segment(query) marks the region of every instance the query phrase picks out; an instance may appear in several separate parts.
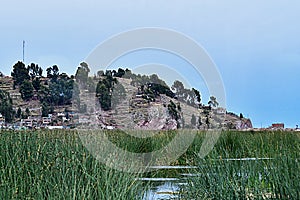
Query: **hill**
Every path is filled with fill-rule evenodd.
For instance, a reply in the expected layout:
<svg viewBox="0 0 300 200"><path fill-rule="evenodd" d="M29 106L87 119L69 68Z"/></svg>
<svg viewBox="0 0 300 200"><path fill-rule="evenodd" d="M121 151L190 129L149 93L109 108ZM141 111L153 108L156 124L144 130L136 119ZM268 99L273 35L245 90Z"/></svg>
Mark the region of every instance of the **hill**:
<svg viewBox="0 0 300 200"><path fill-rule="evenodd" d="M252 128L251 120L226 111L224 108L218 107L218 103L216 97L211 97L207 105L202 103L200 91L194 88L190 89L184 88L183 84L178 80L174 80L174 84L170 87L155 74L149 76L132 73L129 69L108 70L104 72L100 71L92 77L89 76L89 69L87 63L81 63L75 75L70 76L64 73L60 73L57 66L47 68L47 77L42 77L42 70L38 65L32 64L27 67L19 61L14 67L12 77L8 76L0 76L0 90L6 92L11 99L12 104L12 108L10 120L6 116L6 122L17 123L22 126L25 119L31 119L30 126L41 127L52 125L57 126L81 126L83 127L94 126L101 128L142 129L153 129L157 130L185 128L194 129L210 129L214 128L223 129L245 129ZM45 123L44 118L49 118ZM2 108L2 116L4 112Z"/></svg>

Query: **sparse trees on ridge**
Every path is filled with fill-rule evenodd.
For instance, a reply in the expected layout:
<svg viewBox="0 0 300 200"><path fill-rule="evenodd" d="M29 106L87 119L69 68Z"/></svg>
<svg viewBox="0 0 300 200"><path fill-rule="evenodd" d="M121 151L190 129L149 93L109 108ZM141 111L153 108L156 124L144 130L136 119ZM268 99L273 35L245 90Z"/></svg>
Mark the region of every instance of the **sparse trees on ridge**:
<svg viewBox="0 0 300 200"><path fill-rule="evenodd" d="M212 96L211 95L209 102L208 101L209 106L216 107L218 107L219 103L217 102L216 97Z"/></svg>

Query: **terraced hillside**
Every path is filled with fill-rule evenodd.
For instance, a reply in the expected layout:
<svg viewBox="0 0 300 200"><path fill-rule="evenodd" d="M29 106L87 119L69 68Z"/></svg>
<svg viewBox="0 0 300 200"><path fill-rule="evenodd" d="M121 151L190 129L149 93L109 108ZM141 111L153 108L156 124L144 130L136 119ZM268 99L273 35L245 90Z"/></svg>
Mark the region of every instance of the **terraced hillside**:
<svg viewBox="0 0 300 200"><path fill-rule="evenodd" d="M98 123L103 127L109 126L114 128L129 129L176 129L179 123L181 127L196 129L218 128L229 129L227 128L236 129L245 129L252 128L251 120L244 118L240 118L239 116L232 114L226 114L226 110L221 108L212 108L207 106L203 106L199 108L191 106L179 101L175 98L168 97L164 94L160 94L154 101L149 101L143 97L143 95L139 94L139 88L132 86L131 79L117 78L118 83L122 84L125 89L125 95L120 98L119 102L113 110L105 111L100 109L94 113L98 119ZM169 113L168 108L170 101L173 101L175 105L180 105L181 108L179 112L180 116L180 120L177 121L172 118ZM89 94L84 94L81 96L89 96L95 104L99 102L94 97L94 92ZM196 124L192 124L192 120L193 114L197 119ZM91 102L85 100L86 105L91 105ZM99 105L95 107L99 108ZM200 123L198 122L200 117Z"/></svg>

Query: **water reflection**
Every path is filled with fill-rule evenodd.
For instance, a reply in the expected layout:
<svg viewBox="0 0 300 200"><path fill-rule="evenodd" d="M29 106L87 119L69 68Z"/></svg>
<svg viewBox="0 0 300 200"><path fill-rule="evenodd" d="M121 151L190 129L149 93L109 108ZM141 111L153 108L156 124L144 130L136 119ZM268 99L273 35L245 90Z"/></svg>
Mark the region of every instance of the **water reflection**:
<svg viewBox="0 0 300 200"><path fill-rule="evenodd" d="M172 200L179 199L180 185L180 184L173 182L163 182L165 183L160 182L159 183L153 184L153 186L145 192L143 196L143 200L167 200L165 199Z"/></svg>

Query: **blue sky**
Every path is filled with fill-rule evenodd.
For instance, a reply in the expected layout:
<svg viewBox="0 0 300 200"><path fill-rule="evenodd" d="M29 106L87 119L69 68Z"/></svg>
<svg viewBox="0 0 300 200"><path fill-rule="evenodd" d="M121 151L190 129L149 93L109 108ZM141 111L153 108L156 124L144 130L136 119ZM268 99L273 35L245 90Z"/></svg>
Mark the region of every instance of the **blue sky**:
<svg viewBox="0 0 300 200"><path fill-rule="evenodd" d="M153 1L145 0L121 0L117 1L81 0L48 1L30 0L25 1L11 0L1 2L0 13L0 70L6 74L10 74L13 64L22 59L22 41L26 40L25 64L33 62L37 63L45 69L50 66L57 64L62 72L75 73L77 65L85 59L96 46L112 35L131 29L145 27L157 27L166 28L178 31L192 38L204 47L218 67L225 86L227 99L227 109L251 118L255 127L270 126L273 122L283 122L290 128L300 123L299 110L300 93L298 89L298 80L300 76L300 28L299 24L300 14L300 2L295 0L286 1L272 0L259 1L255 0L250 1L230 0L225 1L209 0L205 1L201 0L180 1L176 0ZM142 63L127 59L123 66L130 67ZM172 65L172 61L166 64Z"/></svg>

